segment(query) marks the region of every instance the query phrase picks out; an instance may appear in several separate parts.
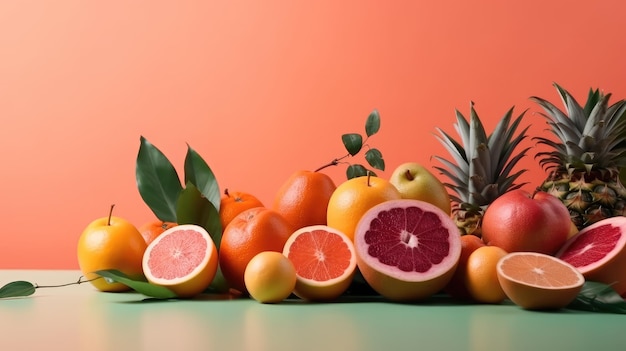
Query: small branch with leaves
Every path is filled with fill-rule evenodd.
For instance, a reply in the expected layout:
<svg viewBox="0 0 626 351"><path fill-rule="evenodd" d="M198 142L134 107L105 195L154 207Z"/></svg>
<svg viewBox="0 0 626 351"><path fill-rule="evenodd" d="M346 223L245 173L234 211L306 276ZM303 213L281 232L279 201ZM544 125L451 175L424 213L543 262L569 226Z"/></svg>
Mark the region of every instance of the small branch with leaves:
<svg viewBox="0 0 626 351"><path fill-rule="evenodd" d="M370 167L380 170L385 170L385 165L384 160L380 151L375 148L370 148L367 142L371 136L377 133L380 128L380 116L378 111L374 109L367 118L365 126L365 138L359 133L347 133L342 135L342 141L344 146L348 153L341 157L333 159L332 161L316 169L315 173L331 166L336 166L342 162L346 158L355 156L362 150L364 146L368 147L364 157ZM376 177L376 173L360 164L350 164L346 171L347 179L363 176L370 174Z"/></svg>

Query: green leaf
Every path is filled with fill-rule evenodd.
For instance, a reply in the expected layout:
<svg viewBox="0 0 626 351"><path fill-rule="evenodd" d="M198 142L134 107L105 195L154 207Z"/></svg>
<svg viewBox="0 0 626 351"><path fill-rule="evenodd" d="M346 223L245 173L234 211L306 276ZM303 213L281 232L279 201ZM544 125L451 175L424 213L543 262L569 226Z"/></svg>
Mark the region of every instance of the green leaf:
<svg viewBox="0 0 626 351"><path fill-rule="evenodd" d="M380 127L380 117L379 112L375 109L374 109L367 118L365 128L367 137L374 135L379 131Z"/></svg>
<svg viewBox="0 0 626 351"><path fill-rule="evenodd" d="M100 270L93 273L103 277L126 285L137 292L149 297L161 299L170 299L177 298L177 295L169 289L165 287L152 284L144 280L138 280L131 278L127 275L117 270Z"/></svg>
<svg viewBox="0 0 626 351"><path fill-rule="evenodd" d="M367 176L369 171L372 176L376 176L376 174L372 171L359 164L354 164L356 165L352 165L348 166L346 173L347 174L347 178L350 179L363 176Z"/></svg>
<svg viewBox="0 0 626 351"><path fill-rule="evenodd" d="M219 211L221 196L216 178L214 174L208 165L197 152L188 146L187 154L184 162L185 178L185 183L191 182L212 204Z"/></svg>
<svg viewBox="0 0 626 351"><path fill-rule="evenodd" d="M140 148L137 156L136 165L136 181L139 192L146 205L150 208L157 218L163 221L177 222L176 213L176 202L182 189L179 177L175 169L171 163L160 150L155 147L142 136L140 139Z"/></svg>
<svg viewBox="0 0 626 351"><path fill-rule="evenodd" d="M384 170L385 168L385 163L382 157L382 154L378 149L372 148L365 153L365 158L369 165L375 168L380 170Z"/></svg>
<svg viewBox="0 0 626 351"><path fill-rule="evenodd" d="M595 312L609 313L626 314L626 301L609 285L597 282L586 281L581 291L573 302L568 305L567 308L577 310L581 310Z"/></svg>
<svg viewBox="0 0 626 351"><path fill-rule="evenodd" d="M363 145L363 140L361 135L356 133L351 133L347 134L343 134L342 136L342 140L344 145L346 149L349 153L352 156L356 155L361 149Z"/></svg>
<svg viewBox="0 0 626 351"><path fill-rule="evenodd" d="M193 184L187 183L186 187L181 193L178 201L177 210L178 224L194 224L203 227L210 235L218 249L221 241L222 229L218 211L212 203L207 200Z"/></svg>
<svg viewBox="0 0 626 351"><path fill-rule="evenodd" d="M32 295L35 292L36 288L32 283L25 281L15 281L7 284L0 288L0 298L21 297Z"/></svg>

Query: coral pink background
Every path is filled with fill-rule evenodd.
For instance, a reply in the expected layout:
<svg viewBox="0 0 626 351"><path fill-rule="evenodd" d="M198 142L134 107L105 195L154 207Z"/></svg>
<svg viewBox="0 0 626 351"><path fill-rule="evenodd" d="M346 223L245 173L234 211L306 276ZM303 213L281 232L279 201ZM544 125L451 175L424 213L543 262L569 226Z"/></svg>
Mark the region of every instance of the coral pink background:
<svg viewBox="0 0 626 351"><path fill-rule="evenodd" d="M436 126L454 134L455 108L467 115L472 100L489 130L513 104L517 113L529 108L525 123L535 135L544 133L545 124L528 98L534 94L560 103L551 82L558 82L583 101L590 87L611 91L616 99L626 97L624 5L620 0L588 2L530 0L513 2L492 0L392 1L349 0L333 1L58 1L0 1L0 178L0 268L77 268L75 249L81 230L92 220L106 215L110 205L116 203L115 213L140 225L153 218L136 189L134 169L141 134L163 151L181 173L187 143L199 152L213 169L221 187L252 192L268 205L281 183L296 169L313 169L345 153L340 136L348 132L362 132L366 117L375 107L381 113L382 127L368 144L381 150L387 163L386 178L400 162L415 161L433 167L432 154L448 155L434 138ZM521 180L533 187L545 176L533 158L534 149L521 165L529 169ZM328 172L338 183L344 180L344 165Z"/></svg>

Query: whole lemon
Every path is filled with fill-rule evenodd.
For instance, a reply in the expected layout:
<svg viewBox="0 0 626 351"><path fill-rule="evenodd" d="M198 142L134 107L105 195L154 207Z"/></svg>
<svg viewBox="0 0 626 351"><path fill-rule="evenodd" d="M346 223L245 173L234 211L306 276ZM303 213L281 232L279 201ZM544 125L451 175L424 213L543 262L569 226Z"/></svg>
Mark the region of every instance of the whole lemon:
<svg viewBox="0 0 626 351"><path fill-rule="evenodd" d="M297 278L295 268L291 261L280 252L270 251L263 251L254 256L247 265L244 274L244 279L247 290L252 298L262 303L277 303L285 299L291 294L295 287Z"/></svg>
<svg viewBox="0 0 626 351"><path fill-rule="evenodd" d="M92 221L83 231L78 241L77 248L77 256L80 269L85 277L94 286L100 291L116 292L130 290L126 285L119 283L111 283L97 276L93 272L99 270L114 269L132 277L138 277L142 275L142 260L147 244L139 230L130 222L122 218L109 215Z"/></svg>
<svg viewBox="0 0 626 351"><path fill-rule="evenodd" d="M327 225L344 233L353 241L355 230L359 221L366 211L378 204L390 200L400 199L401 195L394 185L385 179L369 175L349 179L340 184L331 196L327 209Z"/></svg>

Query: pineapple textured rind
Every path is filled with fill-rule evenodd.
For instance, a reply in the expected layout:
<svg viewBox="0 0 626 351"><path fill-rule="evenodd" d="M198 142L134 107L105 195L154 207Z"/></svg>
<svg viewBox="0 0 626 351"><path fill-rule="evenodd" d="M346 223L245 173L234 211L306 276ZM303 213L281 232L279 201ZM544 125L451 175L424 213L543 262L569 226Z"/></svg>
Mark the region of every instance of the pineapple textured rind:
<svg viewBox="0 0 626 351"><path fill-rule="evenodd" d="M549 174L547 178L538 188L548 192L559 198L569 209L574 224L581 229L602 219L626 214L626 190L620 180L620 169L626 166L626 151L624 137L626 130L626 100L621 100L609 106L610 94L605 94L598 90L591 89L584 106L580 105L569 92L555 83L558 93L565 108L564 112L547 100L537 97L531 97L545 112L540 114L546 119L555 140L544 137L535 137L538 143L546 146L548 150L536 153L540 164Z"/></svg>

